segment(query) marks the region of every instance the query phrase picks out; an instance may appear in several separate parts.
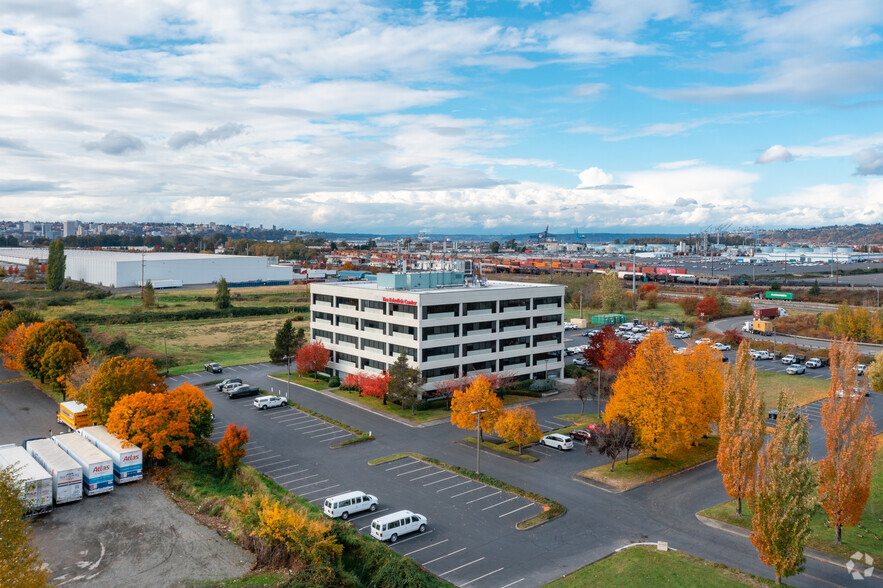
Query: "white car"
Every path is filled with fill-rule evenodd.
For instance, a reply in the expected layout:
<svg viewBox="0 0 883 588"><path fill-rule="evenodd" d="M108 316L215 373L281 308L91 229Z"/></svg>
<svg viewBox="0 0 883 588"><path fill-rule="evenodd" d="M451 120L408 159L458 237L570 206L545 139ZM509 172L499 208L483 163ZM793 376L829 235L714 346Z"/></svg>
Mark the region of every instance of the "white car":
<svg viewBox="0 0 883 588"><path fill-rule="evenodd" d="M859 376L863 376L867 368L867 364L857 364L854 368L858 375Z"/></svg>
<svg viewBox="0 0 883 588"><path fill-rule="evenodd" d="M714 344L714 348L719 351L728 351L732 349L731 345L718 342Z"/></svg>
<svg viewBox="0 0 883 588"><path fill-rule="evenodd" d="M571 347L568 347L565 352L569 355L573 355L580 354L584 351L583 350L580 346L575 346Z"/></svg>
<svg viewBox="0 0 883 588"><path fill-rule="evenodd" d="M781 359L781 363L787 365L789 365L796 362L797 361L797 357L796 356L792 354L788 354Z"/></svg>
<svg viewBox="0 0 883 588"><path fill-rule="evenodd" d="M583 357L579 357L575 359L574 358L573 365L582 366L587 366L588 364L587 360Z"/></svg>
<svg viewBox="0 0 883 588"><path fill-rule="evenodd" d="M774 358L771 352L764 350L751 350L750 353L751 357L756 360L770 360Z"/></svg>
<svg viewBox="0 0 883 588"><path fill-rule="evenodd" d="M564 324L564 328L565 330L569 330L578 329L577 325L574 324L569 322L565 322Z"/></svg>
<svg viewBox="0 0 883 588"><path fill-rule="evenodd" d="M265 410L265 409L278 407L286 405L287 403L286 399L280 396L269 395L265 396L260 396L254 399L253 404L257 409Z"/></svg>
<svg viewBox="0 0 883 588"><path fill-rule="evenodd" d="M685 339L689 337L689 333L688 333L684 331L676 331L673 335L674 338L679 339Z"/></svg>
<svg viewBox="0 0 883 588"><path fill-rule="evenodd" d="M421 533L425 532L428 520L425 516L407 510L403 510L374 519L371 524L371 536L382 541L387 540L391 543L397 542L399 536L412 532L417 531Z"/></svg>
<svg viewBox="0 0 883 588"><path fill-rule="evenodd" d="M568 436L560 434L552 434L541 437L540 444L542 445L556 448L563 451L573 449L573 440Z"/></svg>
<svg viewBox="0 0 883 588"><path fill-rule="evenodd" d="M804 374L806 370L805 365L796 363L793 363L787 368L786 373L791 375Z"/></svg>
<svg viewBox="0 0 883 588"><path fill-rule="evenodd" d="M377 497L360 491L353 491L327 498L324 502L323 510L326 515L332 518L339 517L344 520L348 519L350 515L366 510L372 512L376 511L378 502Z"/></svg>
<svg viewBox="0 0 883 588"><path fill-rule="evenodd" d="M704 344L711 344L711 340L708 338L702 338L693 342L697 345Z"/></svg>

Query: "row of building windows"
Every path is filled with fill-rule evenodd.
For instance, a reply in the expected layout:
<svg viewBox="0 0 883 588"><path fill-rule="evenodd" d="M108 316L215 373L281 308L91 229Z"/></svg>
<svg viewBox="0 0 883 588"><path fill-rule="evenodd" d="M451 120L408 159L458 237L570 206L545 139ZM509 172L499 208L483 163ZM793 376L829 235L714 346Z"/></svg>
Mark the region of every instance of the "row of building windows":
<svg viewBox="0 0 883 588"><path fill-rule="evenodd" d="M427 341L464 336L472 336L541 328L558 327L562 326L562 314L556 314L514 319L483 321L458 325L446 325L422 328L422 340ZM371 319L361 319L319 311L312 311L312 322L321 325L342 327L369 333L393 336L399 336L417 340L417 328L413 327L384 322Z"/></svg>
<svg viewBox="0 0 883 588"><path fill-rule="evenodd" d="M521 298L497 301L488 301L426 305L422 307L422 320L446 318L454 318L462 316L476 316L489 314L561 309L563 299L559 296L546 296L548 297ZM407 318L418 319L418 306L359 299L349 297L320 294L312 294L312 304L316 307L325 307Z"/></svg>

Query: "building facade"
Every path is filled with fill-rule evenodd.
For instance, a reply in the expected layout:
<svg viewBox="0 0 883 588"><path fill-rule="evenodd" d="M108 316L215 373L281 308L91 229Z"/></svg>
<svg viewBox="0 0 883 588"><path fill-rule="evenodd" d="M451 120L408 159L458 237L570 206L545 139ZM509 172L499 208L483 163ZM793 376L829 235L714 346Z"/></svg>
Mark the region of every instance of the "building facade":
<svg viewBox="0 0 883 588"><path fill-rule="evenodd" d="M332 353L328 369L340 376L357 372L381 373L390 367L403 351L412 365L420 370L427 390L435 389L439 381L487 373L503 372L518 377L542 378L563 376L563 358L564 286L502 282L479 282L460 272L421 272L411 273L379 274L376 282L315 283L311 285L311 340L322 342Z"/></svg>

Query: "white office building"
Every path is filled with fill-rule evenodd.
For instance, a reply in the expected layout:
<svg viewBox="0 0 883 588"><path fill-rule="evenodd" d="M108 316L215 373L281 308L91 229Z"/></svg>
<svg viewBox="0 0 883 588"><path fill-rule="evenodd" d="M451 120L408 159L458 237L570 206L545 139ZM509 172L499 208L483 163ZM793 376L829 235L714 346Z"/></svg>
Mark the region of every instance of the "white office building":
<svg viewBox="0 0 883 588"><path fill-rule="evenodd" d="M564 286L475 280L466 273L449 271L378 274L376 282L314 283L311 287L311 338L324 344L331 352L330 370L339 375L362 372L377 374L389 368L404 351L413 366L419 368L429 390L434 389L439 381L484 373L505 372L514 376L538 379L563 376L563 346Z"/></svg>

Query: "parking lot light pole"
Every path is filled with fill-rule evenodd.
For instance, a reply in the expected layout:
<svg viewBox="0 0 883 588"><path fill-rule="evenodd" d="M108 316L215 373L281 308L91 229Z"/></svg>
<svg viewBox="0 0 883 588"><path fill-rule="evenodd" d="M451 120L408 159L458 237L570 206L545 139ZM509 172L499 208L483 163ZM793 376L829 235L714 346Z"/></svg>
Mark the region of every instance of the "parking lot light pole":
<svg viewBox="0 0 883 588"><path fill-rule="evenodd" d="M477 451L476 460L476 474L480 473L479 467L480 463L480 450L481 436L480 438L481 430L480 426L481 418L481 414L487 412L486 409L476 411L472 411L471 414L477 416L477 428L476 447Z"/></svg>
<svg viewBox="0 0 883 588"><path fill-rule="evenodd" d="M597 400L597 414L600 419L601 407L601 368L595 368L597 372L598 381Z"/></svg>
<svg viewBox="0 0 883 588"><path fill-rule="evenodd" d="M291 357L290 352L287 357L287 366L288 372L287 383L286 402L290 402L290 384L291 370L290 372L291 364Z"/></svg>

